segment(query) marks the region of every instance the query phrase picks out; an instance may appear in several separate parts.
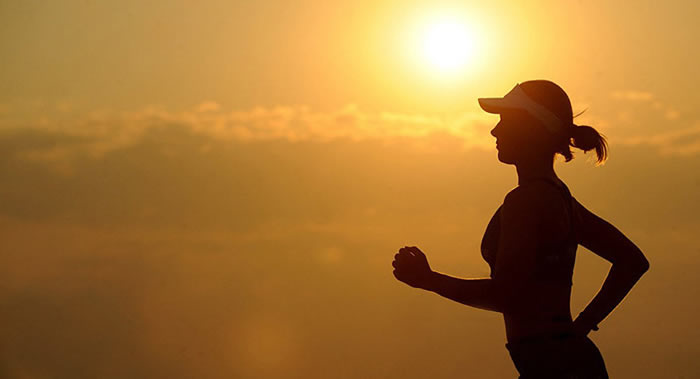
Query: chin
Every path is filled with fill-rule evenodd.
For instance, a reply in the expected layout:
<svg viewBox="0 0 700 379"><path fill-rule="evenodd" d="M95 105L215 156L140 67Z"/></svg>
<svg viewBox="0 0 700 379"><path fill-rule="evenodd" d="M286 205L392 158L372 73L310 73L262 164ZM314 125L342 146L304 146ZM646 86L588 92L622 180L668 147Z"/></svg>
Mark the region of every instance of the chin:
<svg viewBox="0 0 700 379"><path fill-rule="evenodd" d="M500 149L498 152L498 158L500 162L507 164L515 164L515 159L512 159L515 157L510 156L502 151Z"/></svg>

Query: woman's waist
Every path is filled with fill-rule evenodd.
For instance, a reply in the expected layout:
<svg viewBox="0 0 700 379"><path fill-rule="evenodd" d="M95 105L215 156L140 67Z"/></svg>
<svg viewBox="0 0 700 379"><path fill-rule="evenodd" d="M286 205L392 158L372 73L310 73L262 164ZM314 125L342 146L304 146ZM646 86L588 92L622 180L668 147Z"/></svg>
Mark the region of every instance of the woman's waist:
<svg viewBox="0 0 700 379"><path fill-rule="evenodd" d="M564 332L572 330L573 322L570 309L570 293L571 287L564 287L553 286L546 288L530 288L520 294L519 306L508 312L503 313L507 336L509 340L535 334Z"/></svg>
<svg viewBox="0 0 700 379"><path fill-rule="evenodd" d="M564 283L548 281L528 280L519 284L519 288L510 294L506 313L511 314L515 317L533 317L539 315L569 313L572 286Z"/></svg>
<svg viewBox="0 0 700 379"><path fill-rule="evenodd" d="M548 312L529 312L513 314L504 314L504 319L506 330L506 335L508 342L520 341L526 338L546 336L554 336L571 333L573 329L573 320L568 307L557 310L553 310Z"/></svg>

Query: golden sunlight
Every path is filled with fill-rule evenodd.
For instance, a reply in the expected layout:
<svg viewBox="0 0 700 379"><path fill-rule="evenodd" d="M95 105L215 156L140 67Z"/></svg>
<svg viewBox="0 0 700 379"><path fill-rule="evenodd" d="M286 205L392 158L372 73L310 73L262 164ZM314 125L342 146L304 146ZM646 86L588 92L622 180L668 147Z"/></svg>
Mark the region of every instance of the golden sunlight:
<svg viewBox="0 0 700 379"><path fill-rule="evenodd" d="M422 59L428 64L430 70L439 74L453 74L464 71L469 63L473 60L475 52L475 41L474 34L466 23L456 18L446 17L442 17L425 23L421 32L420 51L422 55Z"/></svg>

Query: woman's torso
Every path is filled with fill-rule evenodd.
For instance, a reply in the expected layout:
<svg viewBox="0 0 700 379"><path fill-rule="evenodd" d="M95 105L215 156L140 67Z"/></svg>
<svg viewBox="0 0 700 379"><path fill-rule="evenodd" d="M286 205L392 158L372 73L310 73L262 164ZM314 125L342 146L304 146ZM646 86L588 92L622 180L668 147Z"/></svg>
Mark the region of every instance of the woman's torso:
<svg viewBox="0 0 700 379"><path fill-rule="evenodd" d="M516 341L524 337L570 331L572 326L570 306L571 287L577 242L574 231L574 201L565 185L559 180L541 178L522 185L531 185L535 182L552 195L550 203L552 208L547 211L548 217L546 221L552 232L541 237L537 251L536 264L530 279L520 285L528 307L516 313L504 313L507 341ZM500 232L500 207L490 221L482 241L482 255L491 268L491 278L495 273L495 259L498 249L498 240ZM556 187L556 191L550 190Z"/></svg>

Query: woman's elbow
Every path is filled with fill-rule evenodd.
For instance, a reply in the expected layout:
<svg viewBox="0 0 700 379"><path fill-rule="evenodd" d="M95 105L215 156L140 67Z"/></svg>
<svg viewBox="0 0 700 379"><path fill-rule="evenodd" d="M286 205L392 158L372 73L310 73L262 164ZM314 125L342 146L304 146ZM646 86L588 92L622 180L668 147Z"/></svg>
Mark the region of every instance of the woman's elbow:
<svg viewBox="0 0 700 379"><path fill-rule="evenodd" d="M626 271L632 272L640 276L647 272L650 268L650 264L646 257L640 252L633 258L627 259L619 263L622 268L623 266Z"/></svg>
<svg viewBox="0 0 700 379"><path fill-rule="evenodd" d="M637 270L642 274L643 274L649 270L650 264L648 260L645 255L640 251L642 250L637 249L638 254L637 254L633 264L633 268Z"/></svg>
<svg viewBox="0 0 700 379"><path fill-rule="evenodd" d="M639 269L642 274L643 274L649 270L650 266L650 264L648 260L642 254L641 260L639 264Z"/></svg>
<svg viewBox="0 0 700 379"><path fill-rule="evenodd" d="M642 273L649 271L649 261L643 254L642 257L642 262L640 263L640 267L642 271Z"/></svg>

